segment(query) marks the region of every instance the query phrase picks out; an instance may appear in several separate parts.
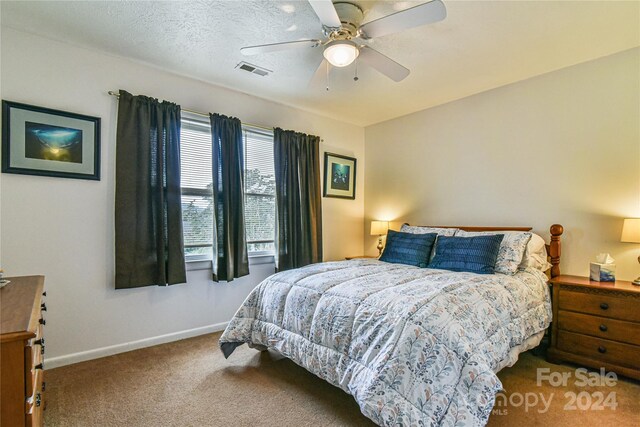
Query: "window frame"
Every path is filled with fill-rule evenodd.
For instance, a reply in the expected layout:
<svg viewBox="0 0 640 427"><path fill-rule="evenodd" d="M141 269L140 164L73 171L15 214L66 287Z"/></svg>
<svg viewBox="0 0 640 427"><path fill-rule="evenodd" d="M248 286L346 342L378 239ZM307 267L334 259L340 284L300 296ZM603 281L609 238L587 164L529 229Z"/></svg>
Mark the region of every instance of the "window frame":
<svg viewBox="0 0 640 427"><path fill-rule="evenodd" d="M246 192L246 168L247 154L246 133L249 132L270 137L273 145L274 134L273 130L269 131L252 126L242 124L243 139L244 159L245 162L243 174L243 191L245 206L247 205L246 200L247 196L252 197L264 197L273 198L275 207L275 201L276 195L257 193L250 193ZM247 247L249 244L270 243L274 243L274 251L269 251L265 250L261 251L248 251L248 257L275 256L276 250L275 245L276 235L276 231L274 227L274 235L272 240L255 240L251 241L247 240ZM276 215L276 222L277 220L277 213ZM278 208L274 208L275 211Z"/></svg>
<svg viewBox="0 0 640 427"><path fill-rule="evenodd" d="M276 238L274 229L274 234L273 239L253 240L247 240L247 247L251 244L268 243L274 243L274 250L250 251L247 249L249 258L254 258L257 260L249 264L264 264L259 259L265 260L272 263L276 253L275 246L275 242ZM207 128L210 137L210 125L208 120L197 115L182 112L181 119L181 129L185 127L193 131L202 131ZM252 126L242 124L243 140L243 149L245 161L245 167L243 171L243 178L246 178L246 163L247 155L246 132L257 133L265 136L269 136L273 141L274 133ZM202 197L213 197L213 192L204 189L189 187L183 187L181 184L181 196ZM185 260L187 263L192 262L212 261L212 256L208 254L195 254L189 255L185 253ZM246 193L246 186L243 190L243 198L246 207L246 197L266 197L275 199L276 195L256 193ZM205 248L211 246L213 242L205 244L184 245L184 249L193 248ZM197 270L202 268L191 268Z"/></svg>
<svg viewBox="0 0 640 427"><path fill-rule="evenodd" d="M194 131L208 131L209 135L209 139L211 138L210 125L209 121L203 117L190 113L181 112L181 131L185 128ZM181 182L181 196L204 197L213 197L213 192L204 189L189 187L183 187ZM213 256L206 254L192 254L190 255L185 253L185 261L202 261L211 260ZM204 248L212 246L213 242L207 244L189 245L184 244L184 250L191 248Z"/></svg>

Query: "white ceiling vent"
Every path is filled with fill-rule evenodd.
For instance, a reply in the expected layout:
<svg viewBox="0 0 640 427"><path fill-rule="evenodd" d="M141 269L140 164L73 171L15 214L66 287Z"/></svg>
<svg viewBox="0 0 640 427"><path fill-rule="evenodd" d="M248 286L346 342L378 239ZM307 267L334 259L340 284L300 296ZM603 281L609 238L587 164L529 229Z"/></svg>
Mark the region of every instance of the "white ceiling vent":
<svg viewBox="0 0 640 427"><path fill-rule="evenodd" d="M235 68L238 69L246 71L261 76L266 76L273 72L272 70L269 70L263 67L259 67L259 66L242 61L242 62L238 63Z"/></svg>

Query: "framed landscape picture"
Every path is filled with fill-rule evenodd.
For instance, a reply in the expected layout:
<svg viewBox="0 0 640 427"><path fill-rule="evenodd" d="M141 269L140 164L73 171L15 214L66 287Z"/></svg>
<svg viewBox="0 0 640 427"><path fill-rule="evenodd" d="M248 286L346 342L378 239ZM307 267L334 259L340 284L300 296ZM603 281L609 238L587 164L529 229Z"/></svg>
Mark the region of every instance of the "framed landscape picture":
<svg viewBox="0 0 640 427"><path fill-rule="evenodd" d="M355 199L356 171L356 159L351 157L325 152L324 161L324 197L332 197L350 199Z"/></svg>
<svg viewBox="0 0 640 427"><path fill-rule="evenodd" d="M100 118L61 111L3 100L2 105L3 128L2 133L2 172L21 174L95 180L100 180Z"/></svg>

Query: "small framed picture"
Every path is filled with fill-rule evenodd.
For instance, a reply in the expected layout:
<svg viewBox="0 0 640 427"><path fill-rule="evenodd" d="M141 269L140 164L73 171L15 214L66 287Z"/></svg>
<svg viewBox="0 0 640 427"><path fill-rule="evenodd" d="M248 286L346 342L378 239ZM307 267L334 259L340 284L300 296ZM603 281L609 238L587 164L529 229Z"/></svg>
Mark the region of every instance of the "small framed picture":
<svg viewBox="0 0 640 427"><path fill-rule="evenodd" d="M100 118L2 100L2 173L10 173L94 180L100 180Z"/></svg>
<svg viewBox="0 0 640 427"><path fill-rule="evenodd" d="M324 197L330 197L350 199L355 199L356 171L356 158L349 157L331 153L325 152L324 159L324 189L323 193Z"/></svg>

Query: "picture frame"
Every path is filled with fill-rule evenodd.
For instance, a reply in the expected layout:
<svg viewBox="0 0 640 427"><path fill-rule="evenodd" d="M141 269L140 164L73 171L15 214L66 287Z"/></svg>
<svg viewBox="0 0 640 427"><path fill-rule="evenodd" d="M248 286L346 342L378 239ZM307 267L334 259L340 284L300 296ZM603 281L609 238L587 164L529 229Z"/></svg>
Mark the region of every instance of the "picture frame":
<svg viewBox="0 0 640 427"><path fill-rule="evenodd" d="M9 101L2 99L2 173L94 180L100 180L100 138L101 118Z"/></svg>
<svg viewBox="0 0 640 427"><path fill-rule="evenodd" d="M345 156L333 153L325 152L324 157L324 180L323 197L331 197L355 200L356 174L357 159L352 157Z"/></svg>

